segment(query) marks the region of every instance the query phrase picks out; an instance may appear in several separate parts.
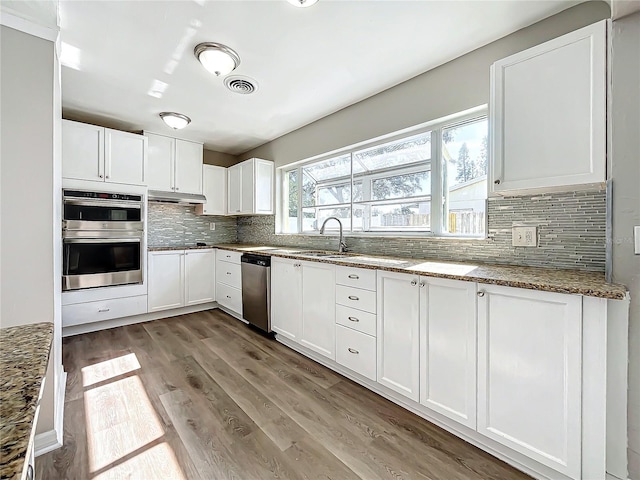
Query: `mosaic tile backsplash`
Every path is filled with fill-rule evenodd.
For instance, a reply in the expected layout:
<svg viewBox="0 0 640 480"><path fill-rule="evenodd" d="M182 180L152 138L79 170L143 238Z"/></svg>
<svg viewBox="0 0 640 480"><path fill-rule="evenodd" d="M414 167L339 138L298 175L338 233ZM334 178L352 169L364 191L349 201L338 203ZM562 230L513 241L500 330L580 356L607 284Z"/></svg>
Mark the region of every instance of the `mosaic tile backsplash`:
<svg viewBox="0 0 640 480"><path fill-rule="evenodd" d="M347 237L347 244L351 252L394 256L435 258L446 260L549 267L605 272L606 222L606 190L602 190L561 193L555 193L488 199L488 238L480 240L429 238L395 238ZM275 235L275 216L255 216L251 217L239 217L237 223L237 241L241 243L265 244L331 250L337 249L337 236L301 235ZM511 228L515 225L538 226L538 247L512 247L511 242Z"/></svg>
<svg viewBox="0 0 640 480"><path fill-rule="evenodd" d="M195 206L189 206L166 203L149 202L148 207L148 247L171 246L169 247L195 246L198 241L208 244L227 243L236 243L237 233L237 222L235 217L200 216L195 213ZM210 222L215 222L215 231L210 230Z"/></svg>

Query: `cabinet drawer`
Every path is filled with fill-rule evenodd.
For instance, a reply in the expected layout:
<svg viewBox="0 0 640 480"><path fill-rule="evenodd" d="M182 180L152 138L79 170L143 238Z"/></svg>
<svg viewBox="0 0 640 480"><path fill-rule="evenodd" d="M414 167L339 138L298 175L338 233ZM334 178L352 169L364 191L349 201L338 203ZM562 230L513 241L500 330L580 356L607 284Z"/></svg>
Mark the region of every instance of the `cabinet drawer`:
<svg viewBox="0 0 640 480"><path fill-rule="evenodd" d="M372 380L376 380L376 338L340 325L336 325L336 362Z"/></svg>
<svg viewBox="0 0 640 480"><path fill-rule="evenodd" d="M242 315L242 294L241 289L232 287L222 283L217 283L216 288L216 299L219 304L241 315Z"/></svg>
<svg viewBox="0 0 640 480"><path fill-rule="evenodd" d="M138 296L68 305L62 306L62 323L63 327L90 323L147 313L147 295Z"/></svg>
<svg viewBox="0 0 640 480"><path fill-rule="evenodd" d="M242 253L238 252L218 249L217 254L217 260L233 263L239 265L241 262L241 257Z"/></svg>
<svg viewBox="0 0 640 480"><path fill-rule="evenodd" d="M337 284L375 291L376 289L376 271L367 269L342 266L336 266L336 282Z"/></svg>
<svg viewBox="0 0 640 480"><path fill-rule="evenodd" d="M217 261L216 270L216 281L219 283L225 284L234 288L241 289L241 268L240 264L231 263L224 261Z"/></svg>
<svg viewBox="0 0 640 480"><path fill-rule="evenodd" d="M353 329L375 337L376 335L376 316L375 314L359 310L349 307L341 305L336 305L336 323Z"/></svg>
<svg viewBox="0 0 640 480"><path fill-rule="evenodd" d="M354 308L371 313L376 313L376 294L374 291L366 290L340 285L336 285L336 303L342 305Z"/></svg>

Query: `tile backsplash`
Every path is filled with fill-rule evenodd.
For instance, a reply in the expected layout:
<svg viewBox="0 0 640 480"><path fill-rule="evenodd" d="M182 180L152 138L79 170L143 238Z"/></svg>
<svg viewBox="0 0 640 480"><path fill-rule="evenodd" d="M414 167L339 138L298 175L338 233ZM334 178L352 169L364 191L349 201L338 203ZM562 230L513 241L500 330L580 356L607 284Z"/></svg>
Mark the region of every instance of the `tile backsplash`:
<svg viewBox="0 0 640 480"><path fill-rule="evenodd" d="M181 205L166 203L148 202L148 243L149 247L166 246L195 246L198 241L208 244L225 243L235 243L237 236L237 222L235 217L200 216L195 213L195 205ZM215 231L210 231L210 222L215 222Z"/></svg>
<svg viewBox="0 0 640 480"><path fill-rule="evenodd" d="M350 252L398 256L433 258L445 260L564 268L605 272L606 222L606 190L600 190L560 193L555 193L488 199L488 238L475 240L469 239L434 238L346 237ZM275 235L275 216L238 217L237 240L241 243L257 243L333 250L337 248L337 238L333 236L305 235ZM515 225L529 225L538 227L538 247L512 247L511 242L511 228Z"/></svg>

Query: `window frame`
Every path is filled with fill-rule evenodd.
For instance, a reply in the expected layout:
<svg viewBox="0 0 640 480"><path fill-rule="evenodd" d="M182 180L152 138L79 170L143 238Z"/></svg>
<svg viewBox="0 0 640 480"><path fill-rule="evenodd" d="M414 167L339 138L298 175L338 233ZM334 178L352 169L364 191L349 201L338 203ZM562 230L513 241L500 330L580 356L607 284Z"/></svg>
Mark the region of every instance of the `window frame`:
<svg viewBox="0 0 640 480"><path fill-rule="evenodd" d="M445 229L444 218L444 197L442 171L442 133L445 129L460 126L484 119L488 120L488 107L486 104L405 129L371 139L279 167L276 174L277 184L276 234L311 236L320 235L318 231L303 231L303 209L308 208L351 208L350 228L345 230L345 236L380 237L435 237L476 240L487 238L488 230L487 199L489 195L489 186L487 181L485 203L485 226L483 235L463 235L449 232ZM428 198L430 202L430 230L381 230L353 231L354 206L369 204L377 201L371 200L353 201L354 182L353 155L360 151L423 134L431 131L430 147L431 145L430 159L423 162L415 162L401 168L390 167L370 174L368 181L372 182L375 179L424 171L424 164L428 163L427 171L430 176L431 189L429 194L383 200L378 202L410 202ZM351 202L327 205L302 206L303 187L302 189L303 167L349 154L351 158L350 167L350 175L320 182L317 185L326 186L345 183L345 180L351 183ZM298 200L297 232L289 232L287 223L289 208L288 180L290 172L297 170L298 181L297 202ZM387 175L393 170L395 175Z"/></svg>

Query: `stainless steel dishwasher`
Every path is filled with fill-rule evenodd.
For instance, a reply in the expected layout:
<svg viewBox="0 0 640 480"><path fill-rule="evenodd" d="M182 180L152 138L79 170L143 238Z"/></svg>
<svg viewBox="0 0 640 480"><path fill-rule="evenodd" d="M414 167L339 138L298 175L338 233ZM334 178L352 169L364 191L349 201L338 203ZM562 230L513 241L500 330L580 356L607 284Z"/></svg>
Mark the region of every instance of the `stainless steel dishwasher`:
<svg viewBox="0 0 640 480"><path fill-rule="evenodd" d="M271 332L270 305L270 268L271 258L267 256L250 254L241 255L242 297L243 318L251 324L268 333Z"/></svg>

